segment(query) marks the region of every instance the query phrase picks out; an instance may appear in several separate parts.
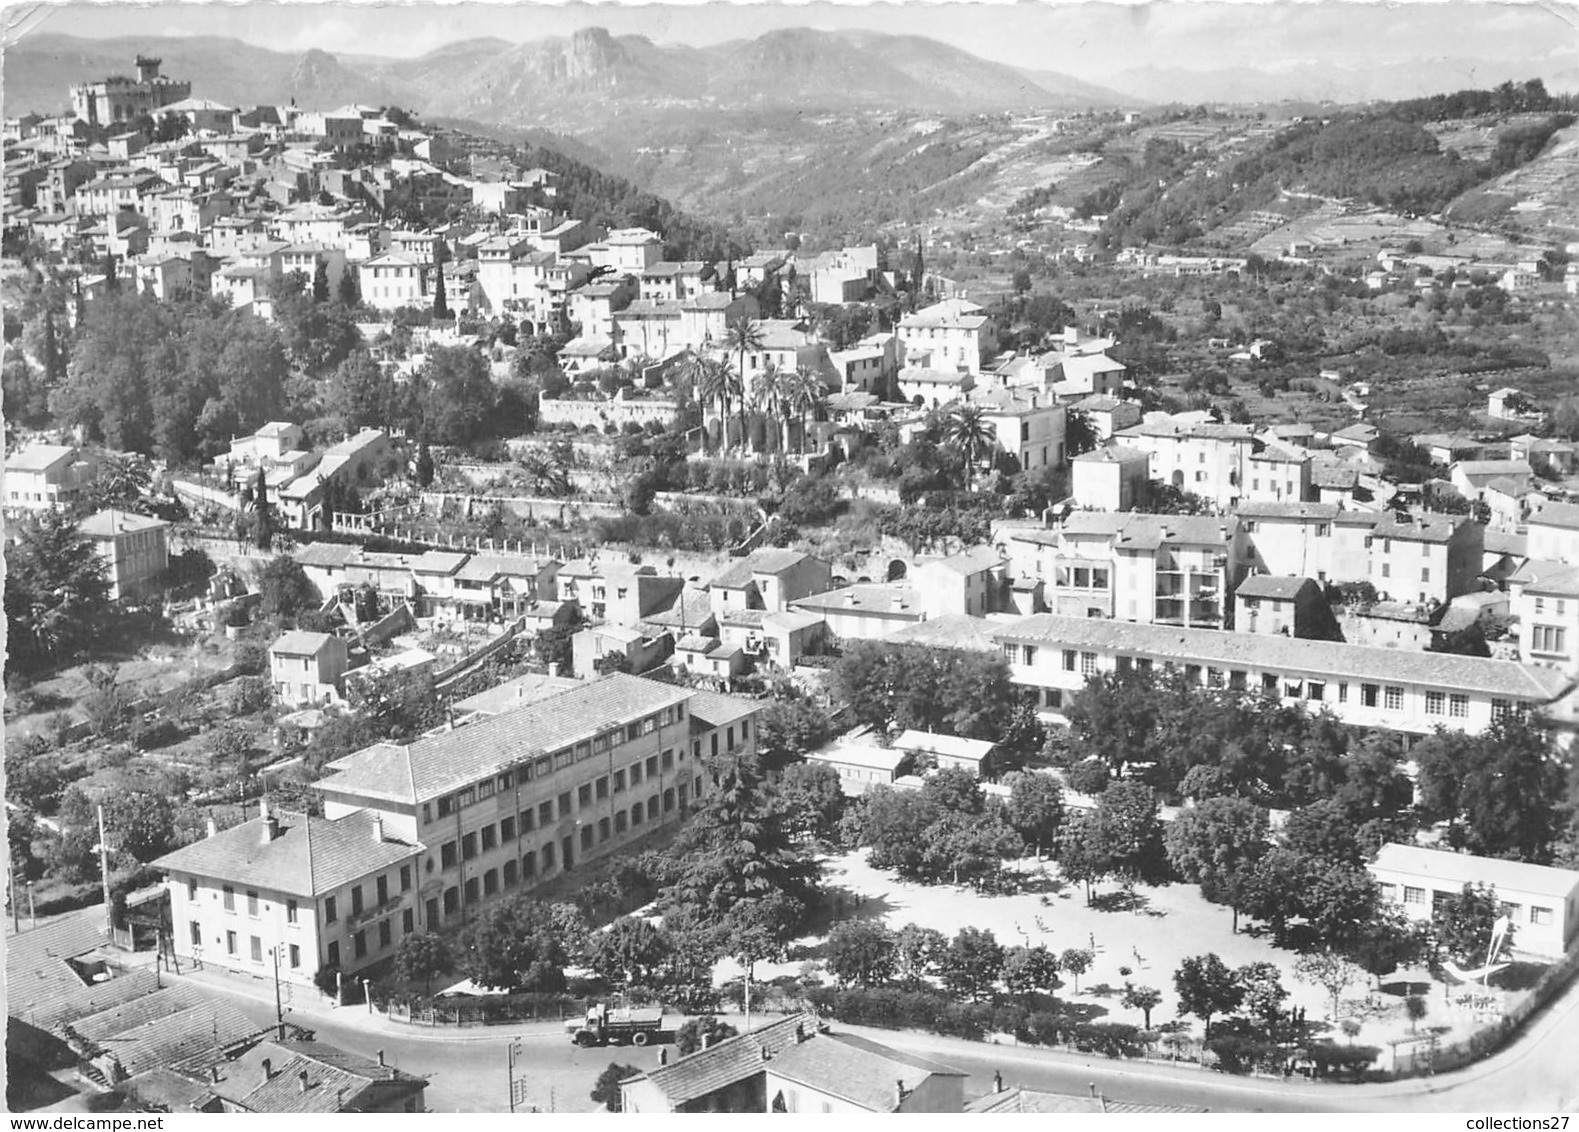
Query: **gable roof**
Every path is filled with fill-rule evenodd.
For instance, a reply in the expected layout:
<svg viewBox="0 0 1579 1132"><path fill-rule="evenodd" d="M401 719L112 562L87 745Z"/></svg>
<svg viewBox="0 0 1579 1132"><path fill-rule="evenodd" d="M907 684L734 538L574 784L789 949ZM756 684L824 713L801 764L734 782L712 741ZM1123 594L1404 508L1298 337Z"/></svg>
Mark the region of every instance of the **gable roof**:
<svg viewBox="0 0 1579 1132"><path fill-rule="evenodd" d="M765 1062L798 1040L798 1033L815 1032L815 1016L802 1014L788 1017L760 1027L748 1033L729 1038L655 1069L626 1080L622 1084L645 1080L656 1086L674 1107L678 1107L748 1079L763 1071Z"/></svg>
<svg viewBox="0 0 1579 1132"><path fill-rule="evenodd" d="M331 634L293 629L285 633L270 646L269 652L283 655L300 656L317 656L335 637Z"/></svg>
<svg viewBox="0 0 1579 1132"><path fill-rule="evenodd" d="M710 585L725 588L742 588L751 583L757 574L778 574L811 557L803 552L774 548L764 548L752 552L734 562L712 580Z"/></svg>
<svg viewBox="0 0 1579 1132"><path fill-rule="evenodd" d="M889 642L921 644L937 648L946 648L995 653L1001 652L1000 646L991 636L992 621L963 614L950 614L904 626L885 638Z"/></svg>
<svg viewBox="0 0 1579 1132"><path fill-rule="evenodd" d="M1267 574L1255 574L1247 577L1241 582L1236 591L1237 596L1292 601L1305 592L1316 587L1315 581L1307 577L1287 576Z"/></svg>
<svg viewBox="0 0 1579 1132"><path fill-rule="evenodd" d="M277 814L279 832L272 840L264 841L264 818L256 818L176 850L155 861L154 867L311 898L330 892L381 869L407 862L423 850L421 844L375 838L374 815L369 811L357 811L334 820L283 812Z"/></svg>
<svg viewBox="0 0 1579 1132"><path fill-rule="evenodd" d="M225 1053L256 1039L267 1030L250 1021L233 1003L206 1000L162 1018L152 1020L114 1035L114 1043L106 1050L130 1077L158 1067L175 1069L202 1068L221 1059Z"/></svg>
<svg viewBox="0 0 1579 1132"><path fill-rule="evenodd" d="M897 1050L852 1034L822 1032L790 1046L769 1060L766 1067L770 1073L846 1100L869 1112L896 1112L900 1103L896 1086L901 1084L911 1092L932 1076L965 1077L966 1073L914 1054Z"/></svg>
<svg viewBox="0 0 1579 1132"><path fill-rule="evenodd" d="M1528 517L1528 526L1542 526L1573 530L1579 530L1579 504L1550 503Z"/></svg>

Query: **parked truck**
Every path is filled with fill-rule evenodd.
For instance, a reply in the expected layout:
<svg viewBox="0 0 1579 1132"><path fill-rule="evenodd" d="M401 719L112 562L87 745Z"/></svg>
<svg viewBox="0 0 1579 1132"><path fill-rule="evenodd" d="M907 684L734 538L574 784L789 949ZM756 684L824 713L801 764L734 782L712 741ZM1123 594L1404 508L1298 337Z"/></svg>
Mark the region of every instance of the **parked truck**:
<svg viewBox="0 0 1579 1132"><path fill-rule="evenodd" d="M647 1008L612 1008L606 1004L594 1003L588 1009L584 1020L570 1020L565 1023L571 1042L582 1047L631 1044L637 1046L644 1046L657 1037L662 1028L664 1015L661 1007Z"/></svg>

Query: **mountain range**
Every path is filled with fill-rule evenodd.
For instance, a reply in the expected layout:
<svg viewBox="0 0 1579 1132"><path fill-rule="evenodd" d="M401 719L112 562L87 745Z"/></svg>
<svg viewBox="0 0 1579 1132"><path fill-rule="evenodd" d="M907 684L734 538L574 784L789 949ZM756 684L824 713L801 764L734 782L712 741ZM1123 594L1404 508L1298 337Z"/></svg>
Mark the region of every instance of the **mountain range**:
<svg viewBox="0 0 1579 1132"><path fill-rule="evenodd" d="M293 55L218 37L131 37L101 40L46 34L26 37L5 53L3 83L7 114L56 111L67 105L69 84L127 71L138 52L160 56L167 75L191 80L194 95L232 104L283 103L326 109L349 102L402 105L424 116L461 118L504 125L547 125L572 130L626 110L643 112L667 106L727 109L792 108L810 111L906 110L949 115L1041 108L1060 110L1115 106L1133 101L1118 93L1052 72L1029 75L928 38L860 31L775 30L754 39L700 47L657 44L644 36L617 36L594 26L565 37L518 43L493 38L458 41L411 59L334 55L317 49Z"/></svg>

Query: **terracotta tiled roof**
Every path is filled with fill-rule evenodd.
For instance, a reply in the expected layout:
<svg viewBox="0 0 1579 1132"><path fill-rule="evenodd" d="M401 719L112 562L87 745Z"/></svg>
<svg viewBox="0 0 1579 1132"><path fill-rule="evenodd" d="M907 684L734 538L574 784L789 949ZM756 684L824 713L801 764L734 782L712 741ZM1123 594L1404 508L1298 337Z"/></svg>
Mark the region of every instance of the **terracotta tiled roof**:
<svg viewBox="0 0 1579 1132"><path fill-rule="evenodd" d="M768 1069L775 1075L845 1099L869 1112L894 1112L899 1106L898 1086L901 1082L907 1091L913 1091L931 1076L966 1076L960 1071L911 1053L896 1050L851 1034L819 1033L805 1040L789 1046L768 1061Z"/></svg>
<svg viewBox="0 0 1579 1132"><path fill-rule="evenodd" d="M816 1022L813 1016L800 1015L779 1020L745 1034L726 1039L631 1080L646 1079L663 1092L671 1105L677 1107L746 1080L763 1071L765 1061L797 1041L797 1026L804 1032L815 1030Z"/></svg>
<svg viewBox="0 0 1579 1132"><path fill-rule="evenodd" d="M188 873L240 885L250 884L308 898L330 892L380 869L396 866L413 858L423 846L390 839L375 840L373 813L360 810L333 821L293 813L278 813L278 835L271 840L264 840L265 819L257 818L176 850L153 863L168 872Z"/></svg>

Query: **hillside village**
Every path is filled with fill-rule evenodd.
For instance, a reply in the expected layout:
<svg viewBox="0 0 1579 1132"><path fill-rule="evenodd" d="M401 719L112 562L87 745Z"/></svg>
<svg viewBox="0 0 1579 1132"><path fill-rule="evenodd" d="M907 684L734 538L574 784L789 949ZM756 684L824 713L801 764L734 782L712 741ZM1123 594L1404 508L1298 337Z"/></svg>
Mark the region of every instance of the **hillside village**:
<svg viewBox="0 0 1579 1132"><path fill-rule="evenodd" d="M311 1020L570 1022L576 1057L649 1034L609 1037L596 1002L652 1003L687 1015L674 1058L611 1066L589 1096L612 1111L1135 1111L1148 1107L985 1081L858 1031L869 1026L1255 1072L1357 1082L1449 1070L1484 1055L1565 985L1579 925L1579 410L1559 344L1572 329L1579 230L1485 234L1487 255L1435 247L1447 226L1346 233L1380 205L1271 215L1245 255L1134 238L1141 202L1115 196L1108 214L1032 200L1021 214L1057 237L1000 289L938 268L960 250L903 224L871 243L749 248L678 212L669 228L579 167L526 165L527 150L422 122L397 106L223 106L142 55L131 73L71 87L72 114L5 121L5 465L11 1069L34 1083L10 1107L48 1107L80 1092L138 1111L426 1111L424 1068L311 1039ZM904 897L916 921L864 917L865 883ZM252 982L275 996L268 1026L232 999Z"/></svg>

